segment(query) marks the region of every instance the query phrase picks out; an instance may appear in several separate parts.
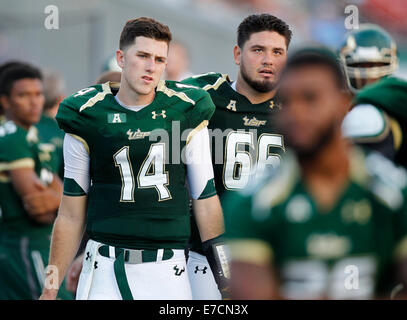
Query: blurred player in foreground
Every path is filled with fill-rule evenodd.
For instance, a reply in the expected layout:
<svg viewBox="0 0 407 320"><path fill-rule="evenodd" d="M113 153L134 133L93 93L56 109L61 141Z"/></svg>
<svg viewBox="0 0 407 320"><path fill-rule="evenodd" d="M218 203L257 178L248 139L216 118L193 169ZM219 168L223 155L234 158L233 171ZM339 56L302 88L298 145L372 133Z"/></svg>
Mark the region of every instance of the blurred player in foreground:
<svg viewBox="0 0 407 320"><path fill-rule="evenodd" d="M56 175L51 173L51 161L40 147L41 142L38 136L38 132L34 125L39 122L44 102L42 76L39 70L27 64L17 63L2 72L0 78L0 100L8 120L0 128L0 299L37 299L41 292L45 274L44 268L47 264L48 260L51 230L62 192L62 183ZM59 297L64 298L72 298L62 288Z"/></svg>
<svg viewBox="0 0 407 320"><path fill-rule="evenodd" d="M240 299L352 299L389 298L391 289L398 283L393 277L393 262L399 264L407 258L406 209L405 198L407 182L407 174L403 169L397 168L387 159L378 153L365 154L360 150L349 146L341 134L341 124L348 99L345 77L334 53L322 48L301 49L289 59L281 78L280 89L283 106L278 118L287 142L295 154L288 153L280 168L239 194L230 195L225 206L226 232L229 238L232 255L232 297Z"/></svg>
<svg viewBox="0 0 407 320"><path fill-rule="evenodd" d="M213 182L213 172L210 154L207 124L215 108L209 96L204 90L183 86L171 81L159 81L165 68L171 34L168 27L150 18L139 18L127 21L120 36L120 49L116 51L117 61L122 70L120 87L112 87L109 82L83 89L64 100L61 104L56 118L60 126L66 133L64 141L64 191L58 216L54 225L51 247L50 263L55 269L47 275L47 280L54 280L54 286L45 286L41 299L55 299L58 288L77 252L85 227L90 239L87 244L76 299L157 299L191 299L191 291L186 270L185 248L190 234L188 192L185 186L187 180L200 231L204 241L216 238L223 232L223 215ZM186 141L171 133L175 124L181 132L189 131ZM185 148L185 162L181 162L181 152ZM217 253L208 250L208 255L217 257Z"/></svg>
<svg viewBox="0 0 407 320"><path fill-rule="evenodd" d="M350 88L355 94L352 109L344 120L343 127L344 135L359 144L376 150L397 163L407 167L407 82L392 75L398 67L397 46L391 35L379 26L371 24L366 24L348 34L340 51L340 55L345 68Z"/></svg>
<svg viewBox="0 0 407 320"><path fill-rule="evenodd" d="M261 176L267 167L275 167L279 165L281 156L285 150L283 137L276 127L275 116L279 112L280 104L276 95L278 77L285 64L292 33L286 23L274 16L268 14L250 15L242 21L237 30L237 44L234 48L234 61L239 67L237 80L232 82L226 74L212 73L194 76L182 82L200 87L209 93L216 107L215 112L209 124L212 136L212 161L214 165L215 179L217 191L222 200L223 194L240 190L246 186L252 178ZM200 238L194 221L192 220L191 252L189 252L188 269L194 299L219 299L220 295L214 279L202 250ZM227 290L227 280L223 280L220 290Z"/></svg>

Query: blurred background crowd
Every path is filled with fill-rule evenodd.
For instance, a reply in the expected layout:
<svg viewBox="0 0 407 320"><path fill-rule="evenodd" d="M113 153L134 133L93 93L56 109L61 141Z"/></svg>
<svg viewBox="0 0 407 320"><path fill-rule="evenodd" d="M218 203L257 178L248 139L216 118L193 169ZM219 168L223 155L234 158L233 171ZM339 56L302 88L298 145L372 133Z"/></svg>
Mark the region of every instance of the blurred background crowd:
<svg viewBox="0 0 407 320"><path fill-rule="evenodd" d="M179 58L173 65L181 70L179 74L191 72L197 74L212 71L230 74L234 79L236 71L232 57L232 50L236 40L236 28L244 17L252 13L262 12L271 13L288 22L293 32L292 48L308 42L317 42L328 45L335 49L339 47L346 32L344 22L347 15L344 13L346 5L356 5L359 10L360 23L367 22L378 23L392 34L398 45L400 64L398 75L407 78L407 22L403 18L407 13L407 2L403 0L394 0L390 2L383 0L283 0L136 0L92 0L84 2L79 0L67 1L58 0L52 2L59 10L59 30L47 30L44 26L44 21L47 15L43 11L50 3L42 0L38 1L19 0L0 2L0 64L10 60L24 60L42 68L57 70L65 79L67 93L71 93L89 85L105 70L118 68L113 59L123 23L129 19L140 16L149 16L165 23L170 27L175 39L187 50L174 56Z"/></svg>

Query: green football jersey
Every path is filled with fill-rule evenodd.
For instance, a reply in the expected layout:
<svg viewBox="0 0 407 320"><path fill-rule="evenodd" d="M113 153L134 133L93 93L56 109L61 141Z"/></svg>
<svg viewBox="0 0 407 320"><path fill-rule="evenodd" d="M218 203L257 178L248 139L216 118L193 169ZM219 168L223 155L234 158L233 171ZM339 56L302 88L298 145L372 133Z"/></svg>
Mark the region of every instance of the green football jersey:
<svg viewBox="0 0 407 320"><path fill-rule="evenodd" d="M299 166L293 156L287 156L279 169L260 182L239 194L235 194L226 199L225 211L227 228L226 233L229 239L233 259L247 262L264 264L272 261L279 277L280 293L287 299L342 299L388 297L394 283L390 279L392 275L391 268L395 258L394 254L406 256L406 213L405 192L407 184L407 174L403 169L394 167L390 161L376 153L365 155L359 150L354 150L351 157L351 171L348 184L332 208L325 211L318 207L301 178Z"/></svg>
<svg viewBox="0 0 407 320"><path fill-rule="evenodd" d="M0 128L0 230L4 233L15 233L19 234L44 236L48 239L51 232L52 225L45 225L39 224L30 219L24 208L22 201L12 184L9 175L9 171L13 169L24 168L33 168L40 179L45 183L52 181L52 174L50 170L50 164L47 160L44 153L40 150L37 130L34 126L27 130L23 129L11 121L6 121Z"/></svg>
<svg viewBox="0 0 407 320"><path fill-rule="evenodd" d="M208 94L203 90L171 81L161 81L157 87L154 101L137 112L125 108L117 102L109 83L93 86L82 90L64 100L61 104L56 118L61 129L75 136L84 143L89 153L91 183L88 194L87 231L90 238L110 245L138 249L173 248L185 248L190 233L189 216L189 199L186 187L186 166L182 161L181 154L193 133L205 126L212 115L215 108ZM213 188L206 188L204 192L215 192ZM183 138L185 130L190 130L189 134Z"/></svg>
<svg viewBox="0 0 407 320"><path fill-rule="evenodd" d="M396 150L395 161L407 168L407 141L406 137L407 133L407 83L405 80L395 77L386 77L362 89L354 98L353 104L356 105L370 104L378 108L386 113L398 123L398 127L391 120L389 126L393 133L395 142L394 142Z"/></svg>
<svg viewBox="0 0 407 320"><path fill-rule="evenodd" d="M43 113L39 123L35 125L38 129L41 142L39 146L42 151L44 155L50 163L52 171L59 175L62 179L63 175L63 143L64 133L58 126L56 120L44 114Z"/></svg>
<svg viewBox="0 0 407 320"><path fill-rule="evenodd" d="M209 93L216 107L215 113L209 123L212 148L212 160L214 168L215 185L222 202L223 194L227 191L237 191L243 189L253 178L261 176L265 169L270 166L275 167L280 163L281 156L285 150L283 137L276 128L273 115L281 108L281 104L275 98L259 104L253 104L245 97L231 87L232 83L227 74L211 73L190 77L181 82L200 87ZM191 249L202 253L200 237L194 220L192 217L192 226Z"/></svg>
<svg viewBox="0 0 407 320"><path fill-rule="evenodd" d="M284 152L284 143L283 138L276 128L273 116L281 107L280 103L272 99L259 104L252 104L247 98L236 91L231 86L231 81L226 74L210 73L191 77L181 82L200 87L209 93L216 107L215 112L207 127L211 130L212 138L212 153L216 187L218 193L221 197L226 190L236 191L244 188L256 174L261 176L261 172L269 166L277 166L280 162L281 156Z"/></svg>

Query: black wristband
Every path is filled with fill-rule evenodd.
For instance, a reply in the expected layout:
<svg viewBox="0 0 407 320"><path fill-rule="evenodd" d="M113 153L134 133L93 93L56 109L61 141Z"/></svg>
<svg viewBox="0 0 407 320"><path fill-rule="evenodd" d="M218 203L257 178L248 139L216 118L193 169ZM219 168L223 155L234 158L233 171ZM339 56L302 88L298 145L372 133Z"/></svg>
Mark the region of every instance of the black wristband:
<svg viewBox="0 0 407 320"><path fill-rule="evenodd" d="M222 235L219 236L206 241L202 242L202 248L210 266L219 289L221 292L229 286L229 276L230 278L229 264L225 244L223 240Z"/></svg>

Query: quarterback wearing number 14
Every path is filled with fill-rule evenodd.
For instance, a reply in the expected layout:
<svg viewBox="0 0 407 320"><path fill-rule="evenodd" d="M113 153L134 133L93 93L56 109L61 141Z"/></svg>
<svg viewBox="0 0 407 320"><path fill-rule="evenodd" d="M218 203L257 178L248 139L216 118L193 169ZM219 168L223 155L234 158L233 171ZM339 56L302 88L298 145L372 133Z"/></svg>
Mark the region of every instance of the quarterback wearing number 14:
<svg viewBox="0 0 407 320"><path fill-rule="evenodd" d="M68 267L76 253L85 228L90 238L87 244L77 291L76 299L192 299L191 290L186 269L185 250L190 232L189 211L189 196L191 197L198 226L202 241L209 241L214 244L205 251L212 268L220 267L222 259L217 256L216 240L224 231L222 210L215 190L207 124L215 109L208 93L198 88L171 81L160 81L161 76L165 68L171 34L168 27L150 18L140 18L127 21L120 38L120 49L116 54L118 64L122 69L121 85L116 88L110 83L89 87L74 94L61 103L57 116L58 125L65 131L64 146L65 171L64 176L64 193L53 231L50 258L50 267L41 299L54 299L58 290L49 279L57 277L57 284L61 283ZM157 129L167 132L170 138L174 123L178 123L181 131L190 130L186 140L153 137ZM185 157L177 150L185 150Z"/></svg>

